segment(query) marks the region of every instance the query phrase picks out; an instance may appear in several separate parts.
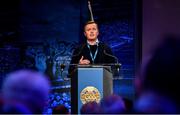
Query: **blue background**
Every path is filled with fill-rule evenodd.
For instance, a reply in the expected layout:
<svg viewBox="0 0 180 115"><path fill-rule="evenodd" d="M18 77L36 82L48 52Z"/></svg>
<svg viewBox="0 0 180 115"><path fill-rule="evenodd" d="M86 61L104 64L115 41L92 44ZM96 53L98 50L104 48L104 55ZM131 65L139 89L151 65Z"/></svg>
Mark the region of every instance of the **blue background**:
<svg viewBox="0 0 180 115"><path fill-rule="evenodd" d="M35 69L49 75L52 83L52 93L49 97L50 102L48 106L45 110L45 113L51 113L52 109L51 108L61 104L63 104L70 109L70 82L67 76L68 65L71 59L72 52L76 46L85 41L85 38L83 34L83 24L91 18L88 9L87 0L19 0L15 1L7 0L1 2L0 18L0 59L0 79L1 85L7 73L18 69L27 68ZM99 40L104 42L112 48L114 55L118 57L119 61L122 65L119 75L114 76L114 92L126 98L133 100L134 98L134 86L133 81L135 76L135 72L137 64L138 56L137 42L140 38L136 38L137 31L136 22L136 0L113 0L109 1L97 0L91 1L95 21L99 24L100 35L99 36ZM60 71L60 64L64 63L66 66L63 72Z"/></svg>

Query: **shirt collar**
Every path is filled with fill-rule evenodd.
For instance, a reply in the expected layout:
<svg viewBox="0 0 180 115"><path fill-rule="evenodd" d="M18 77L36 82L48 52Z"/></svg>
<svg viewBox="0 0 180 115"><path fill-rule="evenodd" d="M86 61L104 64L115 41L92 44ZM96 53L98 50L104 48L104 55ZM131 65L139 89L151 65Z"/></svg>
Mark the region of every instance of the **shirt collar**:
<svg viewBox="0 0 180 115"><path fill-rule="evenodd" d="M97 38L95 44L96 45L98 46L99 42L99 40ZM88 40L87 39L87 43L90 44Z"/></svg>

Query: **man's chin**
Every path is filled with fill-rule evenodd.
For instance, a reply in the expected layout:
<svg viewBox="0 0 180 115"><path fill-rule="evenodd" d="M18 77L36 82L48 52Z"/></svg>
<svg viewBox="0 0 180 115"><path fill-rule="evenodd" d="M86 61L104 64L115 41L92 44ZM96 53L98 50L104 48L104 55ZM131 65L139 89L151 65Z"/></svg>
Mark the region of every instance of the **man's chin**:
<svg viewBox="0 0 180 115"><path fill-rule="evenodd" d="M90 38L87 40L92 41L96 40L96 38Z"/></svg>

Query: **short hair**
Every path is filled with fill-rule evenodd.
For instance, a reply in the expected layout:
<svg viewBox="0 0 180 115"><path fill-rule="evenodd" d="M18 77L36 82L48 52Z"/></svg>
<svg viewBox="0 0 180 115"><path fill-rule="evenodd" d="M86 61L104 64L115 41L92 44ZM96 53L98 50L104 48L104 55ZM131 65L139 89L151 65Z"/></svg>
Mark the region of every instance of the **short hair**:
<svg viewBox="0 0 180 115"><path fill-rule="evenodd" d="M81 110L80 108L80 113L83 114L98 114L102 113L102 110L100 105L95 101L92 101L88 102L82 105Z"/></svg>
<svg viewBox="0 0 180 115"><path fill-rule="evenodd" d="M97 22L93 21L87 21L84 26L84 31L85 29L85 27L89 24L93 24L93 23L97 25L97 29L98 27L98 26Z"/></svg>
<svg viewBox="0 0 180 115"><path fill-rule="evenodd" d="M59 105L55 107L54 106L52 113L53 114L69 114L69 112L68 108L63 105Z"/></svg>
<svg viewBox="0 0 180 115"><path fill-rule="evenodd" d="M124 101L120 96L115 94L112 94L106 97L102 98L101 103L101 107L103 111L103 113L108 114L116 114L125 113L126 109L126 107Z"/></svg>
<svg viewBox="0 0 180 115"><path fill-rule="evenodd" d="M45 105L48 98L49 91L50 87L50 85L49 81L45 75L36 71L28 70L19 70L9 74L6 78L3 84L2 91L3 98L7 103L12 101L16 101L17 102L22 103L26 106L30 107L31 108L33 113L41 113L44 108Z"/></svg>
<svg viewBox="0 0 180 115"><path fill-rule="evenodd" d="M180 52L179 54L180 48L180 37L172 35L173 36L167 36L163 38L164 40L154 51L149 59L144 63L142 63L141 73L140 77L139 75L142 91L153 91L157 93L165 96L168 97L178 105L179 108L180 104L180 101L179 96L180 98L179 92L178 94L179 90L177 87L179 87L179 79L178 81L180 74L179 68L180 62Z"/></svg>

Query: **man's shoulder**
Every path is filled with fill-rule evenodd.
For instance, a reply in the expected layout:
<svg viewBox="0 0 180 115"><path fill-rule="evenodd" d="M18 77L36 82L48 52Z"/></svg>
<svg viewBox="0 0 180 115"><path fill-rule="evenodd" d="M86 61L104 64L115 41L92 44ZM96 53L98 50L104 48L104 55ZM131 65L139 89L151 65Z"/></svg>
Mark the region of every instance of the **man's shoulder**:
<svg viewBox="0 0 180 115"><path fill-rule="evenodd" d="M86 44L87 43L82 43L84 44L80 44L76 46L74 50L77 51L78 51L85 48Z"/></svg>
<svg viewBox="0 0 180 115"><path fill-rule="evenodd" d="M85 46L86 46L86 43L82 43L84 44L79 44L74 48L76 49L80 49Z"/></svg>
<svg viewBox="0 0 180 115"><path fill-rule="evenodd" d="M98 44L104 48L110 48L110 47L107 43L101 42Z"/></svg>

